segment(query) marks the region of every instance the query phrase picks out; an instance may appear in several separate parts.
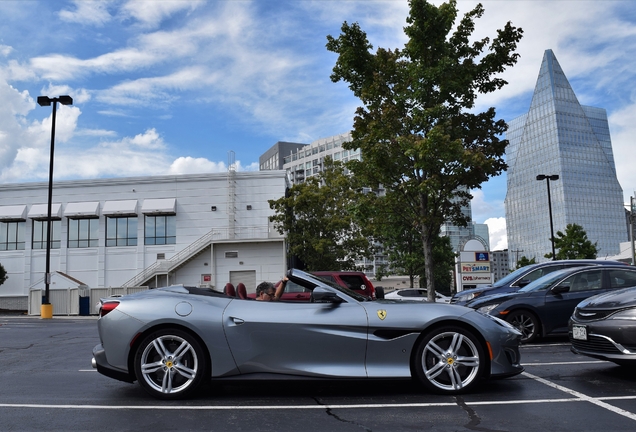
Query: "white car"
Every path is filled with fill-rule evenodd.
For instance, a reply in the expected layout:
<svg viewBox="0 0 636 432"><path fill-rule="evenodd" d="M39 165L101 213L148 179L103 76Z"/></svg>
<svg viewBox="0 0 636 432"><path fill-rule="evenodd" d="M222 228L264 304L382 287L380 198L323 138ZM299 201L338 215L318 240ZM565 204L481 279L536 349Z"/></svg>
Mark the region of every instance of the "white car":
<svg viewBox="0 0 636 432"><path fill-rule="evenodd" d="M407 288L403 289L398 289L389 293L385 294L385 299L408 300L412 300L427 301L427 290L420 288ZM437 292L435 294L436 298L436 302L445 303L450 303L450 297L444 295Z"/></svg>

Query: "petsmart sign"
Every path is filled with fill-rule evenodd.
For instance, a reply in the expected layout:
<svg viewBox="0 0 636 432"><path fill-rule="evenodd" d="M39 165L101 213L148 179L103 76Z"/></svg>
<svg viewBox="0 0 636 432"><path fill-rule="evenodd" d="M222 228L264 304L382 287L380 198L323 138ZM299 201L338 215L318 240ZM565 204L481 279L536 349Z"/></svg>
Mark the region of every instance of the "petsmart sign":
<svg viewBox="0 0 636 432"><path fill-rule="evenodd" d="M481 272L490 273L491 271L490 262L481 262L477 263L477 262L473 263L467 262L469 263L461 263L461 273L476 273Z"/></svg>

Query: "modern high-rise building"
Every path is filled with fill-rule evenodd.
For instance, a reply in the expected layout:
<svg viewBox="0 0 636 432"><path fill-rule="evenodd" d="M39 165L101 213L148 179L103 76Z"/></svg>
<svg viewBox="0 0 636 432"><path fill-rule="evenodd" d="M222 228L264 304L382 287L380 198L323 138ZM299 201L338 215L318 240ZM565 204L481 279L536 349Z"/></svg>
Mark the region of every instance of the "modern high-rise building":
<svg viewBox="0 0 636 432"><path fill-rule="evenodd" d="M550 220L552 215L554 233L565 230L567 224L577 224L583 227L592 242L597 242L600 257L619 253L619 244L627 240L622 188L617 180L606 111L601 108L585 106L580 104L552 50L546 49L528 113L509 122L507 156L507 194L505 202L509 253L545 262L544 254L552 252ZM554 176L551 180L537 180L539 175ZM548 187L550 192L551 214L549 210Z"/></svg>

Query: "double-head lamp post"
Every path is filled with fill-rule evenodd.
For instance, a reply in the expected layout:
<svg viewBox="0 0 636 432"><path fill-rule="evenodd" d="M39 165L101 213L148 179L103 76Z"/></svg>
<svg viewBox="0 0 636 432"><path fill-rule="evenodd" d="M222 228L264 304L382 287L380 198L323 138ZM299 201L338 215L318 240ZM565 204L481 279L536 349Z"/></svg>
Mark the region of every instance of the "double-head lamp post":
<svg viewBox="0 0 636 432"><path fill-rule="evenodd" d="M51 240L52 236L52 202L53 180L54 152L54 147L56 120L56 110L58 102L64 105L72 105L73 100L69 95L65 95L55 98L50 98L47 96L41 96L37 97L37 103L41 106L52 106L52 120L51 135L49 173L48 191L47 226L45 284L45 293L42 299L42 318L52 318L52 308L50 305L50 299L49 292L51 280L50 265Z"/></svg>
<svg viewBox="0 0 636 432"><path fill-rule="evenodd" d="M536 181L541 181L546 180L547 184L548 204L549 210L550 228L551 236L550 241L551 239L552 255L552 260L556 260L555 251L554 240L553 219L552 212L551 201L550 180L554 181L559 179L559 175L547 175L541 174L536 176Z"/></svg>

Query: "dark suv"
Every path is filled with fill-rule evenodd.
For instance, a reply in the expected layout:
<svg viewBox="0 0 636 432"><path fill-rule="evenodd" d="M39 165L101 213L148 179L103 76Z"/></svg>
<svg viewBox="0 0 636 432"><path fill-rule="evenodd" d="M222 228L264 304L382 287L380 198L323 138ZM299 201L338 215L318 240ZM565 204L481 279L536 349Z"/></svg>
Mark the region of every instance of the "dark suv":
<svg viewBox="0 0 636 432"><path fill-rule="evenodd" d="M579 260L567 260L551 261L525 266L513 272L496 282L492 285L460 291L452 296L451 301L452 304L464 305L468 302L479 296L508 293L515 292L537 279L549 273L566 268L595 265L629 265L618 261L602 260L581 259Z"/></svg>

